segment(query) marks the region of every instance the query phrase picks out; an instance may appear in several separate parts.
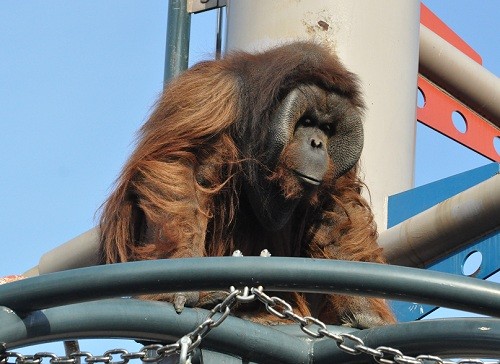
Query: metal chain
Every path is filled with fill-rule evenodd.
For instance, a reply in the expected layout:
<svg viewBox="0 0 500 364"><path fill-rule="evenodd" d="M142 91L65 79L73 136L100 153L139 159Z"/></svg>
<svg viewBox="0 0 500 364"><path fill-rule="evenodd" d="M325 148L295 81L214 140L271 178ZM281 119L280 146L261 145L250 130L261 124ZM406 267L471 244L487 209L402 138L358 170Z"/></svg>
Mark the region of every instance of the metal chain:
<svg viewBox="0 0 500 364"><path fill-rule="evenodd" d="M268 312L279 318L285 319L289 319L300 325L301 330L312 338L318 338L327 337L334 340L339 348L346 353L353 355L366 354L372 356L376 362L386 364L424 364L462 364L500 364L500 360L486 362L478 359L465 359L458 361L446 361L436 356L426 355L421 355L416 357L406 356L400 351L389 347L381 346L374 348L366 346L362 339L354 335L347 333L334 333L328 330L326 324L316 318L308 316L303 317L293 312L291 305L279 297L272 297L263 292L262 287L257 288L259 289L252 288L251 291L265 306Z"/></svg>
<svg viewBox="0 0 500 364"><path fill-rule="evenodd" d="M230 314L232 309L237 302L246 303L258 300L264 304L268 312L281 319L289 319L298 324L303 332L313 338L319 338L326 337L334 340L339 348L346 353L353 355L365 354L370 356L377 362L383 364L432 364L500 364L500 360L490 361L485 361L478 359L465 359L458 361L446 361L437 356L427 355L420 355L416 357L406 356L400 351L391 347L381 346L374 348L365 345L362 339L349 333L336 333L329 331L325 323L318 319L310 316L302 316L294 312L291 305L281 298L267 295L261 286L257 287L238 289L230 286L230 292L226 298L212 309L205 319L196 329L185 335L174 343L166 345L155 344L144 346L137 352L129 352L124 349L107 350L102 356L95 356L88 352L78 351L66 356L59 356L53 353L45 352L40 352L33 355L24 355L18 352L6 351L5 343L0 343L0 364L40 364L46 359L52 364L77 364L79 359L83 359L88 364L102 363L107 364L127 364L130 360L138 359L146 363L157 363L165 358L174 354L179 354L179 364L190 364L194 350L200 345L204 337L214 328L219 326ZM113 356L119 356L121 360L115 361Z"/></svg>

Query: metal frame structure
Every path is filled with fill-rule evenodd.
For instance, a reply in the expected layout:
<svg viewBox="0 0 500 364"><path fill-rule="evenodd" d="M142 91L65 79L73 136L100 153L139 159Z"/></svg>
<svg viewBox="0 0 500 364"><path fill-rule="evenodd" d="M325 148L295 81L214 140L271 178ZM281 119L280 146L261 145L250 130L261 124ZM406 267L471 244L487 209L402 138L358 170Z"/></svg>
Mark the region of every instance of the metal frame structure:
<svg viewBox="0 0 500 364"><path fill-rule="evenodd" d="M420 105L417 110L417 120L450 138L494 161L500 162L500 151L495 145L495 139L500 137L500 79L481 66L482 62L480 55L476 52L424 5L421 3L421 13L419 65L419 72L418 87L425 101L424 105ZM466 125L465 130L458 130L452 123L452 113L457 113L463 118Z"/></svg>
<svg viewBox="0 0 500 364"><path fill-rule="evenodd" d="M0 329L0 339L9 343L8 349L56 340L110 337L150 340L154 342L172 342L200 324L208 312L201 309L187 309L179 316L169 304L126 299L112 299L101 301L62 306L34 312L23 318L0 310L0 319L4 324ZM194 355L202 356L205 363L330 363L334 362L365 363L371 359L368 355L349 355L327 338L312 339L305 336L298 326L285 325L274 327L260 325L234 317L228 317L224 324L211 331L203 342L202 350ZM366 330L358 330L335 326L327 329L340 333L349 333L363 340L366 345L372 347L388 346L396 347L407 355L417 356L423 353L432 353L441 357L454 356L498 357L500 321L484 318L470 319L455 319L420 321Z"/></svg>
<svg viewBox="0 0 500 364"><path fill-rule="evenodd" d="M438 305L498 317L410 322L367 330L333 327L329 329L352 334L371 347L394 346L408 355L433 354L445 357L463 355L500 357L500 285L463 276L406 267L354 262L316 260L297 258L258 258L244 257L189 259L131 263L83 268L97 263L98 230L94 228L42 257L38 266L25 273L33 278L0 286L0 341L9 349L41 342L88 337L124 337L165 342L174 341L203 322L208 311L188 308L179 316L169 304L116 298L147 293L195 290L223 290L230 286L262 286L271 291L298 291L316 293L362 294L397 300L406 312L402 320L418 319ZM492 142L499 137L500 117L500 81L482 67L480 57L426 8L421 4L420 47L418 87L425 99L425 105L417 109L418 120L494 161L500 161L500 154ZM389 229L381 234L380 243L385 249L391 263L449 271L457 270L461 259L473 249L488 249L492 240L498 244L500 225L499 175L497 169L487 178L437 200L428 206L407 210L404 218L392 222L389 214ZM202 356L210 362L289 363L367 362L367 355L350 356L326 338L310 339L294 326L267 327L229 316L226 322L208 335L203 344ZM169 0L167 43L164 83L188 67L190 14L227 5L224 0ZM454 110L465 118L466 132L456 131L449 119ZM418 195L418 190L389 197L389 204L403 204ZM492 257L478 277L484 278L498 269L499 262ZM461 249L452 269L442 262L446 254ZM220 15L217 27L217 50L221 47L222 20ZM416 7L408 2L405 15L414 14ZM440 57L435 56L438 48Z"/></svg>
<svg viewBox="0 0 500 364"><path fill-rule="evenodd" d="M475 278L486 279L500 270L500 263L498 259L498 247L500 243L499 219L500 213L500 164L492 163L488 165L389 197L389 229L380 234L379 243L384 249L386 255L391 264L418 267L434 271L446 272L458 275L469 274ZM434 311L437 307L415 303L393 302L393 308L399 320L408 321L419 319ZM471 273L465 273L464 267L472 253L480 256L477 269Z"/></svg>
<svg viewBox="0 0 500 364"><path fill-rule="evenodd" d="M385 256L391 264L395 264L412 267L426 267L433 263L462 248L468 244L499 228L500 204L500 169L498 164L493 164L487 168L492 170L493 176L457 194L437 203L431 207L405 219L401 222L380 234L379 243L384 249ZM414 192L411 197L400 198L398 202L401 206L406 206L406 211L410 211L411 199L416 197ZM421 192L419 197L424 198ZM435 196L440 194L436 191Z"/></svg>
<svg viewBox="0 0 500 364"><path fill-rule="evenodd" d="M500 94L499 80L479 65L480 57L456 36L449 36L451 30L445 29L442 23L439 28L435 25L438 21L426 7L421 5L423 23L420 27L420 69L424 76L436 78L437 85L429 83L427 79L419 78L419 87L425 92L427 106L417 109L417 118L434 128L443 132L467 146L489 156L494 160L500 159L500 155L495 156L493 141L499 131L497 126L500 113L498 109ZM96 253L98 245L96 227L48 253L41 258L39 266L27 272L28 275L44 273L96 264L97 260ZM186 1L172 0L169 3L169 27L167 33L167 54L165 66L165 78L166 82L187 67L190 16L186 8ZM452 92L464 83L472 84L462 94L462 101L469 105L481 104L485 115L492 116L491 123L474 112L468 113L464 110L464 105L453 99L441 87ZM389 232L382 231L381 244L387 246L390 262L397 262L399 258L394 255L404 255L409 251L395 246L393 237L396 227ZM451 102L463 114L467 116L468 131L461 136L448 120L454 108L446 105ZM494 202L484 209L483 213L493 217L493 223L487 226L489 231L500 228L494 219L498 206L498 199L493 199ZM208 9L226 5L224 1L199 1ZM441 232L439 238L443 241L449 241L455 238L456 230L452 235ZM431 56L438 47L443 47L447 50L437 59ZM449 37L456 46L460 47L460 51L455 49L437 35ZM449 251L450 246L446 245L435 248L442 253ZM476 95L475 91L482 88L484 82L488 91ZM455 60L456 67L446 67L451 59ZM429 257L423 261L439 259L439 256ZM466 228L461 228L458 233L467 234ZM484 138L491 139L491 143L484 143ZM488 199L487 193L483 192L483 199ZM440 100L434 101L434 97L445 97ZM431 27L436 34L429 30L427 26ZM191 0L191 6L197 0ZM497 182L492 188L497 189ZM409 223L400 226L405 228ZM420 239L423 245L425 239ZM64 261L58 258L64 256ZM461 77L455 76L462 73ZM470 137L475 142L470 142ZM423 247L416 250L424 250ZM432 117L436 113L437 117Z"/></svg>
<svg viewBox="0 0 500 364"><path fill-rule="evenodd" d="M487 315L500 316L500 286L496 283L442 273L405 267L372 263L285 257L206 257L202 258L172 259L114 264L76 269L38 276L0 286L0 304L18 312L27 312L52 307L56 305L81 302L96 299L128 296L150 293L226 289L230 286L263 286L270 291L286 291L291 290L314 293L332 293L357 294L368 293L373 296L437 304Z"/></svg>
<svg viewBox="0 0 500 364"><path fill-rule="evenodd" d="M412 268L367 263L297 258L224 257L179 259L126 263L77 269L25 279L0 287L0 322L0 342L4 342L7 350L42 342L78 338L115 337L130 338L159 342L172 342L204 322L209 311L201 309L186 309L179 316L169 303L148 302L127 298L111 298L164 291L171 292L179 290L220 290L232 285L253 286L262 285L269 291L339 292L419 301L444 306L467 309L474 312L500 317L500 286L490 282ZM300 363L365 362L370 358L365 355L350 356L325 337L316 339L305 336L297 326L267 327L234 317L228 317L227 321L210 332L201 346L204 359L225 357L226 363ZM368 347L395 346L406 355L434 354L444 357L466 355L493 357L500 355L500 319L477 318L413 322L364 330L357 330L345 327L329 327L329 329L359 337Z"/></svg>
<svg viewBox="0 0 500 364"><path fill-rule="evenodd" d="M495 149L494 139L499 137L500 117L500 79L423 25L421 25L420 34L420 50L419 57L420 61L418 86L425 100L425 105L417 109L417 119L423 123L492 160L500 162L500 151ZM466 125L466 130L462 131L456 129L451 121L452 112L457 112L464 118Z"/></svg>

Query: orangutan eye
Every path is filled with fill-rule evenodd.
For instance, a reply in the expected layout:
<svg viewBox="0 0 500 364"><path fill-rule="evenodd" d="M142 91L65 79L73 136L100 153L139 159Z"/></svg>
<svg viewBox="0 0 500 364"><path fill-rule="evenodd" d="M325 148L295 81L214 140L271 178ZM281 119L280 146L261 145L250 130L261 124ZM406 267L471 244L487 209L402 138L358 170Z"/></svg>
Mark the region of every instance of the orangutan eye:
<svg viewBox="0 0 500 364"><path fill-rule="evenodd" d="M313 124L313 120L309 117L303 116L299 121L299 125L306 126L312 126Z"/></svg>
<svg viewBox="0 0 500 364"><path fill-rule="evenodd" d="M320 128L327 136L331 136L334 135L335 131L335 125L331 123L327 123L322 125L321 124Z"/></svg>

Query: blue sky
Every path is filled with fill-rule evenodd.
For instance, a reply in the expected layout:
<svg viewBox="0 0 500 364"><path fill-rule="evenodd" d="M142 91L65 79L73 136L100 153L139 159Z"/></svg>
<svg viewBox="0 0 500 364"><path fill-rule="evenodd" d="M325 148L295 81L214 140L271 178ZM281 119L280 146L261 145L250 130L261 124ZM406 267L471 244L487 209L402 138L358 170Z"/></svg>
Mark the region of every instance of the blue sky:
<svg viewBox="0 0 500 364"><path fill-rule="evenodd" d="M93 227L97 220L96 212L108 194L122 165L132 149L135 132L146 119L162 87L165 47L167 0L48 0L0 0L0 156L2 174L0 178L0 224L2 256L0 276L21 273L35 265L42 254ZM500 72L500 31L499 27L500 2L489 0L430 0L424 2L482 56L485 67L498 76ZM489 163L486 159L452 142L423 126L418 126L416 164L416 185L424 184ZM191 61L200 60L213 55L215 21L212 13L193 16Z"/></svg>

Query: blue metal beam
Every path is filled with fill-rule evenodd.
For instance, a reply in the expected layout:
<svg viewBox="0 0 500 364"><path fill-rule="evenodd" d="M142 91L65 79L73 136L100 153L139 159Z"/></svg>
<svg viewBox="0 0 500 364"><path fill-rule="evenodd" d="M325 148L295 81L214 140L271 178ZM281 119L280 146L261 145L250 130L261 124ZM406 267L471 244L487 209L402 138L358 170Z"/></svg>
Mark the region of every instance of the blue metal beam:
<svg viewBox="0 0 500 364"><path fill-rule="evenodd" d="M390 196L388 200L388 228L392 227L409 218L449 198L474 186L500 173L500 163L492 163L487 165L465 172L431 183L403 192Z"/></svg>
<svg viewBox="0 0 500 364"><path fill-rule="evenodd" d="M439 203L487 180L500 173L500 164L496 163L491 164L453 176L389 197L388 226L391 227ZM467 246L459 248L447 257L425 267L429 270L454 274L460 276L464 275L463 268L466 261L471 254L475 252L481 253L482 259L479 263L479 268L471 276L482 279L486 279L500 270L500 256L497 251L500 244L500 231L486 232L484 236ZM422 318L437 308L435 305L425 305L418 301L410 303L400 301L391 303L400 321L409 321Z"/></svg>

